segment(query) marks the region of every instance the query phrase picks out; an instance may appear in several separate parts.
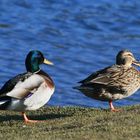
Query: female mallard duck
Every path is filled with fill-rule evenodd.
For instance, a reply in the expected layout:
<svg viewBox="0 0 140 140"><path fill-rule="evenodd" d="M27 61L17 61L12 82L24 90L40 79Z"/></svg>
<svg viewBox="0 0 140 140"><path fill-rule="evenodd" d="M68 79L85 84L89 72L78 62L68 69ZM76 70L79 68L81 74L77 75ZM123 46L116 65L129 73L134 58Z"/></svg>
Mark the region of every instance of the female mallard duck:
<svg viewBox="0 0 140 140"><path fill-rule="evenodd" d="M42 71L39 67L39 65L43 63L51 65L53 65L54 64L44 58L43 54L40 51L36 50L32 50L34 51L30 51L26 58L25 64L26 66L27 71L26 73L20 74L14 77L5 83L5 84L0 90L0 110L8 110L21 111L23 115L25 122L37 122L37 120L29 120L24 112L27 110L34 110L38 109L43 106L48 102L54 91L54 84L52 80L49 75Z"/></svg>
<svg viewBox="0 0 140 140"><path fill-rule="evenodd" d="M79 90L85 94L87 96L91 98L103 101L108 101L111 109L111 111L117 111L114 107L112 103L112 101L120 99L127 97L131 95L135 92L140 88L140 72L135 68L131 65L134 64L140 66L140 63L136 61L133 55L130 51L125 50L119 52L116 58L116 64L105 68L94 73L85 79L79 82L82 85L75 87L75 88Z"/></svg>

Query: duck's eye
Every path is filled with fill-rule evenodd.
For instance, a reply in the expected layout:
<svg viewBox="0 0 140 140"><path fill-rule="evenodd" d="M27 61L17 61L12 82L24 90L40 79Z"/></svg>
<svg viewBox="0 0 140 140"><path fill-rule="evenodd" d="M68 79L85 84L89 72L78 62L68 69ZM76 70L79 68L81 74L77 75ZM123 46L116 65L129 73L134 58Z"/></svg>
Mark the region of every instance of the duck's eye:
<svg viewBox="0 0 140 140"><path fill-rule="evenodd" d="M38 55L35 57L39 58L42 56L40 55Z"/></svg>
<svg viewBox="0 0 140 140"><path fill-rule="evenodd" d="M127 54L127 56L133 57L133 55L131 54Z"/></svg>
<svg viewBox="0 0 140 140"><path fill-rule="evenodd" d="M33 55L33 58L40 58L42 56L40 54L37 54Z"/></svg>

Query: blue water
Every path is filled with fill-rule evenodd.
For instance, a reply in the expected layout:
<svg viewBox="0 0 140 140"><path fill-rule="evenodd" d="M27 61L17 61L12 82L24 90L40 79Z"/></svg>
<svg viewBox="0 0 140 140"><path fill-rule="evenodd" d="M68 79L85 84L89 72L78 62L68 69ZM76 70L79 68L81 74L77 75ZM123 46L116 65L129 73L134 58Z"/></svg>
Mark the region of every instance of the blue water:
<svg viewBox="0 0 140 140"><path fill-rule="evenodd" d="M107 107L109 103L94 100L84 96L83 94L71 88L76 85L76 83L95 71L115 63L115 57L119 50L124 49L128 49L132 51L137 59L140 59L140 1L136 0L117 0L115 1L107 0L38 0L1 0L0 3L0 72L0 87L10 78L25 71L24 61L27 53L33 49L37 49L43 52L45 56L55 64L54 66L50 66L42 65L41 68L49 74L53 78L56 85L56 91L48 104L60 106L71 105L94 107ZM118 106L136 104L140 103L140 93L139 91L130 97L116 102L113 104Z"/></svg>

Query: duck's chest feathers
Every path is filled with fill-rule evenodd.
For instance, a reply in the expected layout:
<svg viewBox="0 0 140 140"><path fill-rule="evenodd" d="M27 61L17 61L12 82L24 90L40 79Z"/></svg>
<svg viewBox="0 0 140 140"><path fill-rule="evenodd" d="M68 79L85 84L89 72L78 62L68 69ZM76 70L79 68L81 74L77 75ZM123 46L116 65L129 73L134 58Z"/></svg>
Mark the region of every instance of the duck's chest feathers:
<svg viewBox="0 0 140 140"><path fill-rule="evenodd" d="M40 85L41 86L30 93L34 92L31 96L27 97L24 102L24 105L27 106L27 110L32 110L37 109L43 106L48 102L54 91L54 88L49 88L47 84L46 86L46 82L44 82Z"/></svg>
<svg viewBox="0 0 140 140"><path fill-rule="evenodd" d="M123 80L122 84L123 90L127 91L126 92L126 96L130 96L131 95L135 92L140 88L140 76L139 71L135 70L136 69L131 69L127 74L125 78Z"/></svg>
<svg viewBox="0 0 140 140"><path fill-rule="evenodd" d="M50 77L46 74L47 73L42 72L40 73L39 74L40 78L43 79L43 82L40 84L41 85L30 92L33 93L30 97L25 99L24 104L29 107L26 108L29 110L37 109L43 106L48 102L54 91L54 84Z"/></svg>

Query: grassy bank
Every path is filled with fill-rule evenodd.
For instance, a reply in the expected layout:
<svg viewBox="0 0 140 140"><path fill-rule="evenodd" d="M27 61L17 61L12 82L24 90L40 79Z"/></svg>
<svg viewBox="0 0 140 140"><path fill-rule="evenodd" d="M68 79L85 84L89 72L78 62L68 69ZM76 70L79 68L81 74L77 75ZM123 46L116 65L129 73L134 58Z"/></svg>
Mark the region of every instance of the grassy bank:
<svg viewBox="0 0 140 140"><path fill-rule="evenodd" d="M37 111L27 112L28 116L33 119L47 120L47 121L34 124L27 124L23 123L22 118L20 114L16 112L0 111L0 139L5 140L15 140L19 139L22 140L26 139L33 140L37 139L38 140L59 140L63 139L74 140L92 140L97 139L104 140L125 140L123 139L132 140L136 140L140 139L140 106L132 106L128 107L123 107L121 112L111 112L108 110L96 109L76 107L65 107L61 108L57 107L51 107L43 108Z"/></svg>

